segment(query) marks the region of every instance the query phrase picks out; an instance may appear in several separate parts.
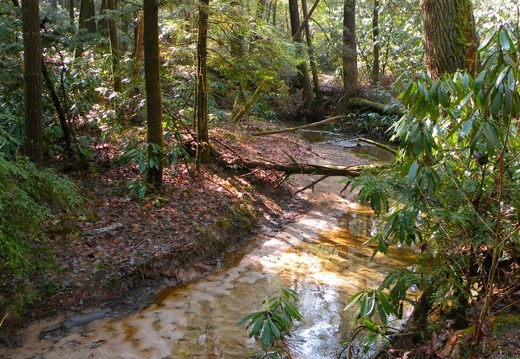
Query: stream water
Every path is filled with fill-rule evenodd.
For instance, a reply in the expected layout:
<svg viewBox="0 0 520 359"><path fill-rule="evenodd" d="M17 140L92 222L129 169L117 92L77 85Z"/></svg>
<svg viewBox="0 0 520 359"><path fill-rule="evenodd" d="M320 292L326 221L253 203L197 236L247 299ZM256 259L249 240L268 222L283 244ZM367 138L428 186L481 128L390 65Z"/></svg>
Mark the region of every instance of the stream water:
<svg viewBox="0 0 520 359"><path fill-rule="evenodd" d="M65 358L171 358L175 359L194 358L212 358L241 359L248 358L258 347L254 341L248 338L245 327L237 327L237 322L246 315L258 309L264 297L284 287L294 288L300 296L297 306L304 319L296 324L289 343L293 359L335 358L341 349L340 340L347 338L351 329L352 311L343 311L350 296L361 289L375 288L389 270L410 264L414 253L403 249L384 257L378 255L371 261L372 249L364 243L376 229L378 223L371 211L348 198L339 196L337 179L330 179L330 184L308 196L314 204L312 210L281 230L262 234L255 242L257 246L239 260L233 259L234 265L227 265L202 280L162 291L154 304L141 312L121 319L97 321L80 330L72 331L54 341L34 339L33 348L27 348L26 353L44 353L41 359Z"/></svg>

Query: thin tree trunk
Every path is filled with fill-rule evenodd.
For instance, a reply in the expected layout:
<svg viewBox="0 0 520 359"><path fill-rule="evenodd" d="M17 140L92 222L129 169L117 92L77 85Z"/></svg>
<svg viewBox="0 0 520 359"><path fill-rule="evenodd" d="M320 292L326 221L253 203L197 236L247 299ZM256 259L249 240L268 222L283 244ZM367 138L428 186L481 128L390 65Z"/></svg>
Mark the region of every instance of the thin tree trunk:
<svg viewBox="0 0 520 359"><path fill-rule="evenodd" d="M207 74L207 43L208 21L208 14L209 0L202 0L199 6L198 13L198 26L197 49L197 68L196 89L195 112L195 116L197 124L197 158L196 165L198 171L200 168L200 164L209 162L210 156L210 149L209 142L207 97L208 93Z"/></svg>
<svg viewBox="0 0 520 359"><path fill-rule="evenodd" d="M43 78L50 93L52 101L55 107L58 117L63 133L63 137L66 145L66 150L68 154L72 153L71 138L71 132L68 125L65 112L61 104L61 102L57 93L46 66L42 60L42 70Z"/></svg>
<svg viewBox="0 0 520 359"><path fill-rule="evenodd" d="M158 23L158 6L156 0L143 0L144 26L144 43L145 55L144 59L145 69L146 96L147 110L147 143L159 146L159 153L154 152L153 147L149 145L148 153L150 159L155 158L154 165L148 168L147 177L147 182L155 189L162 187L163 167L163 153L164 141L162 125L162 106L160 80L159 38Z"/></svg>
<svg viewBox="0 0 520 359"><path fill-rule="evenodd" d="M75 0L69 0L69 22L72 30L74 30L75 20Z"/></svg>
<svg viewBox="0 0 520 359"><path fill-rule="evenodd" d="M373 61L371 77L371 81L372 85L376 85L379 81L380 67L380 53L379 30L379 0L373 0L373 8L372 25L373 47Z"/></svg>
<svg viewBox="0 0 520 359"><path fill-rule="evenodd" d="M22 7L23 40L24 46L24 71L25 93L25 134L24 153L39 167L43 167L42 134L42 52L39 21L39 3L35 0L22 0Z"/></svg>
<svg viewBox="0 0 520 359"><path fill-rule="evenodd" d="M299 79L299 83L302 91L303 102L303 106L304 112L309 112L313 98L311 85L308 72L307 64L306 60L299 65L297 67ZM291 31L292 37L295 42L302 43L302 39L300 25L300 21L298 5L298 0L289 0L289 9L290 15Z"/></svg>
<svg viewBox="0 0 520 359"><path fill-rule="evenodd" d="M273 8L272 11L273 15L272 16L272 22L273 26L276 26L277 16L277 0L274 0L274 3L272 7Z"/></svg>
<svg viewBox="0 0 520 359"><path fill-rule="evenodd" d="M132 80L134 83L138 81L140 73L140 71L143 55L143 42L144 24L141 13L139 14L134 23L135 24L134 31L134 49L133 54L134 60L134 64Z"/></svg>
<svg viewBox="0 0 520 359"><path fill-rule="evenodd" d="M358 91L358 73L357 64L356 41L356 28L355 24L356 14L356 0L344 0L343 38L343 79L345 95L348 97Z"/></svg>
<svg viewBox="0 0 520 359"><path fill-rule="evenodd" d="M122 84L120 64L120 51L119 38L116 19L114 17L117 10L117 5L116 0L107 0L107 8L112 12L110 17L108 20L108 30L111 48L112 61L113 81L113 88L114 92L122 92Z"/></svg>
<svg viewBox="0 0 520 359"><path fill-rule="evenodd" d="M309 20L307 6L307 0L302 0L302 10L305 21L304 24L307 45L308 47L309 58L311 69L312 76L314 87L314 93L317 99L321 99L322 97L319 81L317 69L315 60L314 51L312 44L312 40L310 28L309 24ZM316 0L316 5L318 2Z"/></svg>

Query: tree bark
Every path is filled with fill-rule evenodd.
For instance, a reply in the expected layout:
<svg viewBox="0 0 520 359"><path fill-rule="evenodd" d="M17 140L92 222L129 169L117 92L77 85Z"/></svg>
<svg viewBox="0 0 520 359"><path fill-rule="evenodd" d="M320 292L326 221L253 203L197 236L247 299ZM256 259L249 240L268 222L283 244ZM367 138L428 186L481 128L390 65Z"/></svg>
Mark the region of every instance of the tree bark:
<svg viewBox="0 0 520 359"><path fill-rule="evenodd" d="M90 33L95 33L97 29L95 19L95 5L94 0L81 0L80 7L80 11L78 27L78 31L84 30ZM76 49L75 56L77 58L81 56L84 50L83 45L79 45Z"/></svg>
<svg viewBox="0 0 520 359"><path fill-rule="evenodd" d="M436 79L444 74L453 73L459 70L469 70L470 73L475 74L478 66L478 60L476 51L478 47L478 40L475 27L475 20L473 14L471 0L420 0L420 9L422 21L427 72L431 78Z"/></svg>
<svg viewBox="0 0 520 359"><path fill-rule="evenodd" d="M297 66L300 88L301 86L303 101L303 106L304 112L309 112L313 98L311 85L308 72L307 62L303 61L300 65ZM301 44L302 42L299 13L298 6L298 0L289 0L289 8L290 16L291 32L293 40Z"/></svg>
<svg viewBox="0 0 520 359"><path fill-rule="evenodd" d="M287 175L300 174L323 175L328 176L341 176L358 177L362 169L371 166L371 165L342 166L326 165L302 164L294 163L296 164L280 164L257 161L238 161L234 164L250 170L258 168L276 171L283 172Z"/></svg>
<svg viewBox="0 0 520 359"><path fill-rule="evenodd" d="M61 102L55 88L47 68L43 62L42 64L42 70L43 78L50 93L51 98L56 110L61 127L63 132L63 136L65 143L66 147L65 148L67 153L70 154L72 153L71 138L71 132L67 120L65 112L61 104Z"/></svg>
<svg viewBox="0 0 520 359"><path fill-rule="evenodd" d="M356 0L344 0L343 38L343 54L342 58L343 62L343 77L344 91L347 98L352 94L356 93L358 89L358 76L356 44L356 28L355 24L356 16Z"/></svg>
<svg viewBox="0 0 520 359"><path fill-rule="evenodd" d="M154 188L159 188L162 186L163 168L163 153L164 141L162 123L162 106L160 80L159 38L158 21L158 6L156 0L143 0L144 34L144 44L145 54L144 58L147 113L147 143L159 146L159 153L154 153L152 146L149 146L148 153L149 157L158 159L156 166L149 166L147 174L147 182Z"/></svg>
<svg viewBox="0 0 520 359"><path fill-rule="evenodd" d="M71 30L74 31L75 19L75 0L69 0L69 23L71 27Z"/></svg>
<svg viewBox="0 0 520 359"><path fill-rule="evenodd" d="M114 18L117 8L117 4L116 0L107 0L107 7L111 12L110 17L108 20L108 30L110 42L112 59L113 83L113 88L114 92L122 92L122 84L120 64L120 60L121 56L120 51L119 38L116 19Z"/></svg>
<svg viewBox="0 0 520 359"><path fill-rule="evenodd" d="M371 78L371 84L375 85L379 82L380 64L380 53L379 30L379 4L380 6L379 0L373 0L373 7L372 26L373 48L373 60Z"/></svg>
<svg viewBox="0 0 520 359"><path fill-rule="evenodd" d="M105 15L98 22L98 31L101 35L109 38L110 34L109 33L109 24L108 19L105 17L108 16L107 11L109 8L108 4L108 0L101 0L100 10L100 14Z"/></svg>
<svg viewBox="0 0 520 359"><path fill-rule="evenodd" d="M321 99L322 97L321 91L319 83L318 73L316 65L314 53L310 28L308 16L307 4L307 0L302 0L302 10L304 18L304 26L306 38L307 45L308 47L309 59L314 87L314 92L316 99ZM317 0L316 5L319 1Z"/></svg>
<svg viewBox="0 0 520 359"><path fill-rule="evenodd" d="M80 5L80 9L79 28L85 30L90 33L95 33L97 29L95 18L96 13L95 12L95 5L94 0L81 0Z"/></svg>
<svg viewBox="0 0 520 359"><path fill-rule="evenodd" d="M290 132L294 132L298 130L310 128L318 126L339 120L344 119L346 115L338 115L324 120L300 126L294 127L278 130L270 130L259 132L253 133L250 135L255 136L261 136L273 134Z"/></svg>
<svg viewBox="0 0 520 359"><path fill-rule="evenodd" d="M143 56L143 48L144 40L143 42L144 27L144 23L142 18L142 14L138 14L137 18L134 21L134 46L133 55L134 61L132 78L132 82L135 87L139 82L141 67Z"/></svg>
<svg viewBox="0 0 520 359"><path fill-rule="evenodd" d="M37 0L22 0L22 17L24 52L24 72L25 94L25 131L24 154L39 167L43 167L42 132L42 52L39 21L39 4Z"/></svg>
<svg viewBox="0 0 520 359"><path fill-rule="evenodd" d="M209 0L202 0L199 6L198 13L199 17L198 22L197 55L196 99L195 104L195 116L197 124L197 158L196 165L198 171L200 168L200 164L209 162L210 154L208 124L207 94L208 90L207 79L207 43L208 21L208 14Z"/></svg>

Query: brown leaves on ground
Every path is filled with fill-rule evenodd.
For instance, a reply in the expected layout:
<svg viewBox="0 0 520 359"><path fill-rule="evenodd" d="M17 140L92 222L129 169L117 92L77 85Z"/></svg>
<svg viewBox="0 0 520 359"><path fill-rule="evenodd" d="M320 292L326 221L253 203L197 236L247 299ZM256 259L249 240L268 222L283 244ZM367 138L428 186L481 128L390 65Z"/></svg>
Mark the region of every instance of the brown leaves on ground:
<svg viewBox="0 0 520 359"><path fill-rule="evenodd" d="M49 227L50 245L54 251L59 273L48 274L56 289L42 294L30 312L32 318L41 318L62 310L78 310L88 307L126 303L130 311L147 303L162 286L179 284L220 266L225 259L223 252L240 249L255 232L265 225L278 226L304 207L293 198L288 186L277 187L281 179L279 174L262 171L242 172L214 163L203 167L200 172L196 172L192 163L181 162L165 170L163 191L140 200L130 195L129 182L140 175L133 164L118 165L114 158L119 154L118 143L96 146L96 158L103 159L91 165L87 173L76 173L79 188L87 200L87 211L83 217L65 216ZM297 137L285 134L260 138L249 138L245 129L214 128L211 132L213 144L230 163L239 158L256 159L261 158L282 163L291 161L286 152L291 153L300 160L310 155L310 149ZM268 125L257 123L256 127Z"/></svg>

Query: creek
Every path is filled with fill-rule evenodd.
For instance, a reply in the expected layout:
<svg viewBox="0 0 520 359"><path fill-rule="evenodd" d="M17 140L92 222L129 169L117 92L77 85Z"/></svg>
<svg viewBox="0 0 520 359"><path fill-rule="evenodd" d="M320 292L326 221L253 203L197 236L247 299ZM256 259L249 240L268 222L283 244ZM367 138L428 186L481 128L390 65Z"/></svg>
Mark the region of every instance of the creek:
<svg viewBox="0 0 520 359"><path fill-rule="evenodd" d="M353 310L343 311L350 296L359 290L376 288L388 272L396 268L409 265L413 260L413 252L400 248L388 256L377 255L372 261L372 248L365 243L378 227L378 221L369 209L356 203L353 194L338 195L344 184L338 183L338 178L330 178L316 185L313 191L305 195L312 204L312 209L281 229L262 233L243 255L222 260L222 267L201 280L165 290L157 296L155 303L142 311L119 319L105 319L94 322L83 328L71 331L53 340L39 340L36 336L31 347L24 348L25 353L44 353L40 358L102 358L119 359L170 358L174 359L203 358L243 359L259 348L248 336L244 326L237 327L237 322L247 314L260 309L260 304L267 294L271 294L283 287L290 287L300 294L297 306L304 319L296 324L288 343L294 359L323 358L335 358L341 349L340 340L347 338L351 332ZM348 146L351 157L355 151L374 156L373 149L362 150L372 146ZM330 150L333 157L338 151L337 144Z"/></svg>

